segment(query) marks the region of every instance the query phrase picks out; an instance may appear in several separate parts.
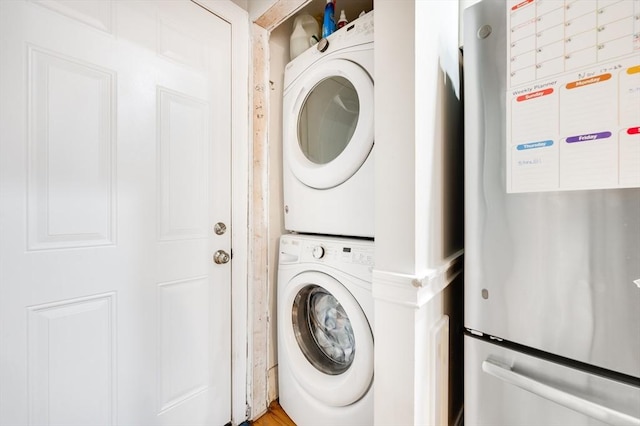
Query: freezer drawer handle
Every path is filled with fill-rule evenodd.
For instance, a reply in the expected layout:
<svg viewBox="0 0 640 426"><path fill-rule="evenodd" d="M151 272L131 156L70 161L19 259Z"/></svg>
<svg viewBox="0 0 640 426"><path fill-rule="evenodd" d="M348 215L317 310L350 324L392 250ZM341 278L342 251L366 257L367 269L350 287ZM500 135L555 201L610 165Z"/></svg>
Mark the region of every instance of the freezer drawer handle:
<svg viewBox="0 0 640 426"><path fill-rule="evenodd" d="M508 367L487 358L482 364L483 371L503 381L535 394L541 397L579 412L608 424L624 426L640 426L640 419L631 416L574 395L540 382L524 375L515 372Z"/></svg>

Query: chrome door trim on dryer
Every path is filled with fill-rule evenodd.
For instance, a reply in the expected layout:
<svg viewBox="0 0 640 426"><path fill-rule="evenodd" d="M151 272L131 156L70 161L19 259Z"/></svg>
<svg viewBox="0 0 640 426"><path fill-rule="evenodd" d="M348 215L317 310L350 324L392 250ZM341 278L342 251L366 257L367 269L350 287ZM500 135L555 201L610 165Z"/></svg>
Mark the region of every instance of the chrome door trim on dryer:
<svg viewBox="0 0 640 426"><path fill-rule="evenodd" d="M284 114L285 127L284 148L285 163L289 166L296 178L309 187L320 189L332 188L343 183L355 174L365 161L373 148L374 140L374 88L372 78L363 68L348 60L340 58L332 58L315 66L291 86L289 96L285 97ZM356 127L354 132L344 149L336 158L324 164L319 164L310 160L302 150L299 135L299 128L301 111L313 90L325 80L341 76L352 84L357 94L359 103L359 110ZM293 105L289 104L290 100L294 100Z"/></svg>
<svg viewBox="0 0 640 426"><path fill-rule="evenodd" d="M355 298L336 277L323 272L312 270L308 270L294 276L282 290L281 305L278 310L278 319L285 343L283 347L295 368L291 368L291 372L300 386L317 400L334 407L347 406L361 399L368 391L373 381L373 335L367 317ZM310 285L314 285L323 288L337 300L343 308L350 320L356 344L355 355L351 364L345 371L339 374L328 374L319 370L308 358L300 347L294 326L295 302L298 294Z"/></svg>

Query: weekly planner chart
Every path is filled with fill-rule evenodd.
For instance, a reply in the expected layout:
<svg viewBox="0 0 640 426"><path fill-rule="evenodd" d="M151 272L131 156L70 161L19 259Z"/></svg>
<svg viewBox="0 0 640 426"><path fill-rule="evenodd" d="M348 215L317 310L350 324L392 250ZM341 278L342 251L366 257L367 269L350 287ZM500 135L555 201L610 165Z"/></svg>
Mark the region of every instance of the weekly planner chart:
<svg viewBox="0 0 640 426"><path fill-rule="evenodd" d="M507 5L507 56L506 127L507 193L640 187L640 0L508 0Z"/></svg>

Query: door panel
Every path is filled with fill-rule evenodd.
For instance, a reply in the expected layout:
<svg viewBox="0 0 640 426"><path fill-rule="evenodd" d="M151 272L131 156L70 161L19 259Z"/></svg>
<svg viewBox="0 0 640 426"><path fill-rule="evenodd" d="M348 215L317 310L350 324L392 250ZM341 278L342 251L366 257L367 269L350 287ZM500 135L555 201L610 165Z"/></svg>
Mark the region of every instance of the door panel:
<svg viewBox="0 0 640 426"><path fill-rule="evenodd" d="M466 182L465 265L465 327L530 347L640 378L640 366L637 355L640 351L640 290L634 282L640 278L640 192L639 188L519 193L506 193L505 127L506 45L502 36L505 30L505 3L500 0L487 0L467 10L465 17L465 129L467 136L465 151ZM494 29L490 37L483 39L476 34L484 24Z"/></svg>
<svg viewBox="0 0 640 426"><path fill-rule="evenodd" d="M28 50L29 129L30 133L28 160L28 250L71 248L115 244L115 190L116 186L115 129L116 73L108 69L100 69L89 63L75 60L31 45Z"/></svg>
<svg viewBox="0 0 640 426"><path fill-rule="evenodd" d="M230 252L230 231L218 237L212 227L218 221L230 226L231 24L188 1L133 2L91 1L14 1L0 3L0 286L0 424L63 424L67 425L116 424L226 424L230 419L230 264L214 265L212 255L218 248Z"/></svg>
<svg viewBox="0 0 640 426"><path fill-rule="evenodd" d="M27 308L29 389L30 420L31 424L60 424L69 425L114 424L116 412L115 390L116 380L115 372L116 360L115 293L108 293L87 298L72 300ZM69 401L73 401L73 410L69 410Z"/></svg>

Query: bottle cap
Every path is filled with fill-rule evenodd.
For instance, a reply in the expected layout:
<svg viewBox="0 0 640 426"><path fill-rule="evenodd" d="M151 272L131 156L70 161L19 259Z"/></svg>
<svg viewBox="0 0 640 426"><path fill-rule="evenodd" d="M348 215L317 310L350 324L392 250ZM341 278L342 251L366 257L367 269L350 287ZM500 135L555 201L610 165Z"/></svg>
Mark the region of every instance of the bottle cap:
<svg viewBox="0 0 640 426"><path fill-rule="evenodd" d="M338 28L340 28L347 24L347 22L348 22L346 18L345 11L343 10L341 10L340 18L339 19L337 25Z"/></svg>

